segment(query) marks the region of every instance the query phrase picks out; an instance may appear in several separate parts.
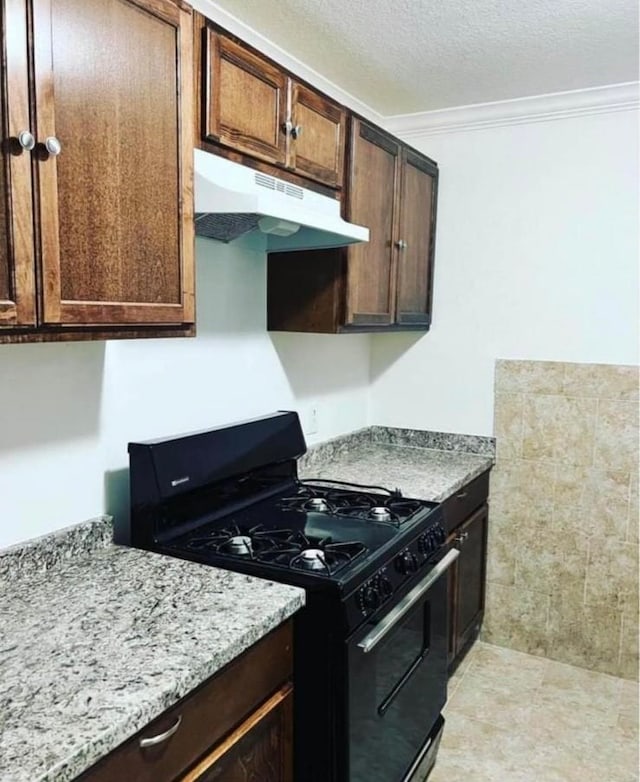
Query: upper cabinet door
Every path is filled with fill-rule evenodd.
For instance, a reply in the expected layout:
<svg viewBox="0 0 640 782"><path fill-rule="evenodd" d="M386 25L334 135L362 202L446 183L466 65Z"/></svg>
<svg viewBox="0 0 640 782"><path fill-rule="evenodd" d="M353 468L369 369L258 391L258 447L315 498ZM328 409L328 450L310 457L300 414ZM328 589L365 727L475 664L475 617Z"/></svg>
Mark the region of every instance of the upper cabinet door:
<svg viewBox="0 0 640 782"><path fill-rule="evenodd" d="M400 221L396 245L398 249L398 280L396 310L396 322L400 324L429 326L431 322L436 211L438 170L435 164L404 147L400 205Z"/></svg>
<svg viewBox="0 0 640 782"><path fill-rule="evenodd" d="M35 131L31 126L29 114L27 50L27 12L24 0L0 0L4 28L8 33L2 36L3 49L0 58L0 95L2 146L0 157L0 329L36 325L31 174L31 146L35 141Z"/></svg>
<svg viewBox="0 0 640 782"><path fill-rule="evenodd" d="M267 60L213 30L206 28L204 45L205 139L221 144L274 164L284 165L286 161L288 137L286 131L287 99L287 75Z"/></svg>
<svg viewBox="0 0 640 782"><path fill-rule="evenodd" d="M335 188L341 188L343 180L346 119L346 109L308 88L294 81L291 86L291 124L289 128L291 139L288 165L300 174Z"/></svg>
<svg viewBox="0 0 640 782"><path fill-rule="evenodd" d="M167 0L33 0L34 68L38 140L36 151L41 229L41 268L44 323L69 325L180 324L193 322L192 95L192 42L190 9Z"/></svg>
<svg viewBox="0 0 640 782"><path fill-rule="evenodd" d="M352 128L352 140L348 190L348 219L357 224L368 226L370 230L370 242L351 245L348 249L346 324L353 326L383 326L393 323L395 290L395 250L393 243L397 218L396 195L399 184L400 146L389 136L354 118Z"/></svg>

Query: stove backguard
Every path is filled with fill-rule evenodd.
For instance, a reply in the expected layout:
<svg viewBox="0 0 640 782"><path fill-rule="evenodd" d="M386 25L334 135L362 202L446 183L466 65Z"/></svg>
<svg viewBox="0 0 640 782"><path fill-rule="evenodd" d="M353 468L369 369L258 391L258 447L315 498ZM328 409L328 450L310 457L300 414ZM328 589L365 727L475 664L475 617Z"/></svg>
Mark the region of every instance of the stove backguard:
<svg viewBox="0 0 640 782"><path fill-rule="evenodd" d="M129 442L130 484L130 521L116 527L116 542L147 548L160 536L170 530L187 529L207 519L213 519L280 490L297 478L297 459L307 451L297 412L279 412L271 415L214 429L144 442Z"/></svg>

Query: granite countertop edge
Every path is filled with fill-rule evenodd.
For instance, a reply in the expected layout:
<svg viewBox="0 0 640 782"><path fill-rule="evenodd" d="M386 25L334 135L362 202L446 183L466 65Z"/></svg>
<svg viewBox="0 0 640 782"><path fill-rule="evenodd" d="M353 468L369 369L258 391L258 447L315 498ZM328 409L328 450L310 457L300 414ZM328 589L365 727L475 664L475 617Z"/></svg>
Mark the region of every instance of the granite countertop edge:
<svg viewBox="0 0 640 782"><path fill-rule="evenodd" d="M0 581L7 585L6 598L0 605L0 705L3 711L0 735L0 779L15 782L71 782L198 687L304 606L305 592L299 588L155 553L106 543L112 523L108 516L99 518L0 552Z"/></svg>
<svg viewBox="0 0 640 782"><path fill-rule="evenodd" d="M137 708L128 718L124 719L107 732L100 735L77 750L73 755L63 759L32 782L71 782L134 736L146 726L191 693L286 620L304 605L304 596L292 597L292 598L277 611L272 612L268 617L263 617L259 627L253 627L235 640L221 652L211 658L208 664L193 669L173 686Z"/></svg>

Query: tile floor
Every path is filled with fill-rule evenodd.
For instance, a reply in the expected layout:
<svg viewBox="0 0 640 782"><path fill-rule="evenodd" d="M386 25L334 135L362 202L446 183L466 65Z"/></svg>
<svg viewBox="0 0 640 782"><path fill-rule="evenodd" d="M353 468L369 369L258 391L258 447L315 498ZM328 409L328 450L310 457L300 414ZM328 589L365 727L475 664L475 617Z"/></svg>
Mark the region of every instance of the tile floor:
<svg viewBox="0 0 640 782"><path fill-rule="evenodd" d="M445 712L446 726L437 762L428 782L634 782L638 781L638 683L621 679L477 641L449 683L449 699Z"/></svg>

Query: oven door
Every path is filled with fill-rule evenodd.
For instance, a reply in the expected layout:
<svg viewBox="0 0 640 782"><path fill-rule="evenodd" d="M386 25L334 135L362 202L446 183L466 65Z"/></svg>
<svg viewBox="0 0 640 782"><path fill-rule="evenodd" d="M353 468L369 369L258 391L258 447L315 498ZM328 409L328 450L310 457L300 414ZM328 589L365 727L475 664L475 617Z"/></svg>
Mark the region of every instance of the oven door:
<svg viewBox="0 0 640 782"><path fill-rule="evenodd" d="M375 620L357 631L347 642L348 672L349 782L400 782L408 778L407 774L420 758L429 740L429 735L446 701L447 673L447 579L442 576L460 553L452 548L403 598Z"/></svg>

